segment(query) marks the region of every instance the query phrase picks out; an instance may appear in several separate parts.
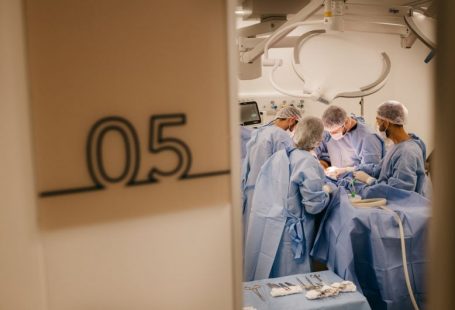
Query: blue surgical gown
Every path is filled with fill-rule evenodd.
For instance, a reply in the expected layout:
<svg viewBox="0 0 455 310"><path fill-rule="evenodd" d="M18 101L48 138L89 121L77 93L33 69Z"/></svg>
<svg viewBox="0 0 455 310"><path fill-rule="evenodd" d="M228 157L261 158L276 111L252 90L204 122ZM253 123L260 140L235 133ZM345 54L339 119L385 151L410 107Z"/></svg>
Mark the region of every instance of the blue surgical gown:
<svg viewBox="0 0 455 310"><path fill-rule="evenodd" d="M242 162L243 160L246 156L246 145L250 138L251 138L252 130L252 129L242 126L241 127L241 158Z"/></svg>
<svg viewBox="0 0 455 310"><path fill-rule="evenodd" d="M278 277L301 273L311 272L309 254L313 244L315 235L314 229L315 221L315 215L321 212L328 204L330 200L329 195L322 190L325 175L317 159L307 151L295 149L289 153L285 150L277 152L263 165L256 184L245 247L245 280L249 281L273 277Z"/></svg>
<svg viewBox="0 0 455 310"><path fill-rule="evenodd" d="M377 183L381 183L386 184L395 188L411 191L413 191L425 196L426 184L426 178L424 165L426 156L426 147L423 141L414 134L410 134L411 139L402 142L394 145L392 147L385 156L380 166L380 169L374 169L371 174L377 179Z"/></svg>
<svg viewBox="0 0 455 310"><path fill-rule="evenodd" d="M242 173L243 211L243 218L244 236L246 236L249 216L251 208L251 204L257 177L262 166L265 162L268 159L276 152L284 149L291 150L293 146L292 139L286 131L272 124L270 124L253 131L251 137L246 146L246 155L243 162Z"/></svg>
<svg viewBox="0 0 455 310"><path fill-rule="evenodd" d="M339 167L350 167L355 166L359 170L366 170L379 163L385 154L385 150L384 143L380 137L369 129L363 122L363 118L355 118L357 122L356 126L345 134L340 140L334 140L328 132L324 132L324 137L322 142L319 147L315 149L318 158L327 162L330 162L332 166Z"/></svg>

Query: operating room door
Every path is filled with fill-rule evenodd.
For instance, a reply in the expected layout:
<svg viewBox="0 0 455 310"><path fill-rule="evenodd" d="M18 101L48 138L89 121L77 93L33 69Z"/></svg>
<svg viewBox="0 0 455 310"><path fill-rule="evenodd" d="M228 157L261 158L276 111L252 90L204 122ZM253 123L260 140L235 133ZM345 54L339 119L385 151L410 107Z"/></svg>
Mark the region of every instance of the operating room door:
<svg viewBox="0 0 455 310"><path fill-rule="evenodd" d="M113 0L26 0L22 7L17 0L1 1L2 48L1 61L10 71L2 73L2 80L13 77L16 97L2 102L2 135L2 151L7 157L0 169L7 173L2 184L1 249L12 249L0 259L0 309L232 309L241 302L235 299L236 286L240 286L240 261L233 238L240 240L240 219L234 220L238 206L238 172L231 173L231 153L238 151L236 132L231 133L231 112L237 124L237 110L230 112L231 90L229 69L231 22L227 12L234 12L232 0L135 0L131 1ZM14 36L7 36L3 29L12 29Z"/></svg>

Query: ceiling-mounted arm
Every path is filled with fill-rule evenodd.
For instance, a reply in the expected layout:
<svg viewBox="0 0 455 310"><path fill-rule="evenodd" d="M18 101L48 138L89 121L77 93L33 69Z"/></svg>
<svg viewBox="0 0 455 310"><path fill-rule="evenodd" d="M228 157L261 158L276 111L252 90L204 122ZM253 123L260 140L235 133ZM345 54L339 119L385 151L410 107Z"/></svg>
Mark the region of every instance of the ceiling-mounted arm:
<svg viewBox="0 0 455 310"><path fill-rule="evenodd" d="M324 0L311 0L306 6L295 15L291 18L279 28L275 31L280 31L280 29L283 29L298 22L302 22L312 15L322 7L324 3ZM263 54L265 45L271 38L267 39L269 40L264 40L251 50L242 54L241 57L241 62L248 63L252 62ZM290 32L293 28L286 32L282 35L286 35L289 31ZM278 40L280 39L276 38Z"/></svg>
<svg viewBox="0 0 455 310"><path fill-rule="evenodd" d="M242 28L237 31L237 35L240 37L244 37L245 38L250 37L254 37L258 35L269 33L274 31L277 29L286 22L286 20L284 20L280 17L275 19L269 18L268 20L262 21L260 23L247 26Z"/></svg>
<svg viewBox="0 0 455 310"><path fill-rule="evenodd" d="M436 49L436 43L425 35L418 27L412 18L412 15L408 15L403 17L406 24L425 45L431 49Z"/></svg>

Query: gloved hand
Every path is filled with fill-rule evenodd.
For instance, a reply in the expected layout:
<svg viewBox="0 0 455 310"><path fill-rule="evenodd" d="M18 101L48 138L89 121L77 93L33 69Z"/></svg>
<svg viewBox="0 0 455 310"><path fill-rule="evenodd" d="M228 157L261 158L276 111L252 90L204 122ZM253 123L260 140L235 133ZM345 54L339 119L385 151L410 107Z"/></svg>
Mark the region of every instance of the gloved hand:
<svg viewBox="0 0 455 310"><path fill-rule="evenodd" d="M362 171L357 171L353 173L355 179L360 181L369 185L371 185L376 179L372 177L366 173Z"/></svg>
<svg viewBox="0 0 455 310"><path fill-rule="evenodd" d="M326 184L324 186L323 184L322 190L327 193L329 194L332 193L333 189L330 185Z"/></svg>
<svg viewBox="0 0 455 310"><path fill-rule="evenodd" d="M330 177L335 179L339 177L338 176L343 174L347 172L353 172L355 169L355 167L346 167L340 168L333 166L326 169L326 175Z"/></svg>
<svg viewBox="0 0 455 310"><path fill-rule="evenodd" d="M337 174L336 172L338 169L338 167L333 166L326 168L324 171L327 176L331 178L335 179L337 178Z"/></svg>

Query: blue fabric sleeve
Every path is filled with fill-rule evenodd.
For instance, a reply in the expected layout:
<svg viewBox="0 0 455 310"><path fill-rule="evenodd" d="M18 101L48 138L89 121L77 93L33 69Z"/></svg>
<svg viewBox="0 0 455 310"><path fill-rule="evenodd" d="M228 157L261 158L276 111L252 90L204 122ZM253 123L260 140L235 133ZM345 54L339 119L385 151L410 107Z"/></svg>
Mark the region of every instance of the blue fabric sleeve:
<svg viewBox="0 0 455 310"><path fill-rule="evenodd" d="M416 174L418 163L417 164L418 158L412 153L404 154L395 162L395 166L393 168L393 175L387 180L387 184L395 188L411 191L415 190L417 182L417 176Z"/></svg>
<svg viewBox="0 0 455 310"><path fill-rule="evenodd" d="M330 138L328 133L324 131L324 135L323 140L318 147L314 149L315 152L319 160L323 160L330 164L331 163L329 153L328 155L327 143L326 145L327 142Z"/></svg>
<svg viewBox="0 0 455 310"><path fill-rule="evenodd" d="M377 164L365 164L358 167L357 170L361 170L373 177L376 178L378 178L380 174L382 165L383 163L383 159Z"/></svg>
<svg viewBox="0 0 455 310"><path fill-rule="evenodd" d="M313 214L318 214L326 207L330 200L329 194L323 191L322 188L324 184L324 174L322 169L319 164L316 160L312 160L311 163L305 160L305 167L295 167L301 171L299 175L301 182L299 182L299 190L301 194L302 198L302 203L305 207L306 212Z"/></svg>
<svg viewBox="0 0 455 310"><path fill-rule="evenodd" d="M290 140L281 140L283 141L279 141L275 146L274 152L273 153L277 152L281 150L288 150L288 151L293 148L292 143Z"/></svg>
<svg viewBox="0 0 455 310"><path fill-rule="evenodd" d="M280 129L280 131L278 131L274 137L272 144L273 142L273 144L271 149L273 154L281 150L291 150L293 147L293 142L291 138L286 131Z"/></svg>
<svg viewBox="0 0 455 310"><path fill-rule="evenodd" d="M365 172L371 175L375 174L377 169L381 169L377 167L380 163L384 155L384 144L382 140L374 134L369 135L365 136L359 152L360 163L357 169Z"/></svg>

